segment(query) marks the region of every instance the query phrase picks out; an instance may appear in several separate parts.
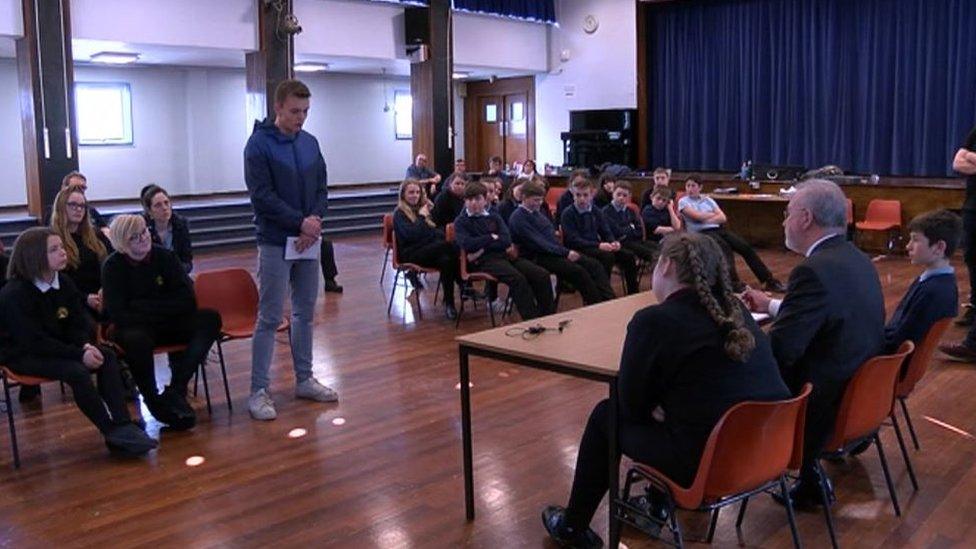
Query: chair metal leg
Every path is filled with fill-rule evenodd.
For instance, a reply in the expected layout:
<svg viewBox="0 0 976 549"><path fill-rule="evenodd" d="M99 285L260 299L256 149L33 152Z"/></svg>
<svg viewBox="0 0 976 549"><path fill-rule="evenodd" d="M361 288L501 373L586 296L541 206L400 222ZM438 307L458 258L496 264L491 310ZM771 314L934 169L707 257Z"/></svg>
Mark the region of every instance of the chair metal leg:
<svg viewBox="0 0 976 549"><path fill-rule="evenodd" d="M13 408L8 380L5 374L0 373L0 378L2 378L6 411L10 436L11 445L15 469L19 469L20 465L19 451L13 414Z"/></svg>
<svg viewBox="0 0 976 549"><path fill-rule="evenodd" d="M65 390L64 383L61 381L59 381L60 391L62 396L66 395Z"/></svg>
<svg viewBox="0 0 976 549"><path fill-rule="evenodd" d="M785 475L781 475L779 479L779 484L781 492L786 503L786 509L794 546L797 549L801 547L793 506L790 496L788 487ZM739 514L741 517L745 507L745 500Z"/></svg>
<svg viewBox="0 0 976 549"><path fill-rule="evenodd" d="M389 261L389 257L391 252L391 248L387 246L385 253L381 272L380 283L382 285L384 280L385 274Z"/></svg>
<svg viewBox="0 0 976 549"><path fill-rule="evenodd" d="M218 338L217 342L218 356L220 361L221 373L224 387L227 406L229 411L233 411L232 402L229 390L229 385L226 370L224 357L222 351L221 341Z"/></svg>
<svg viewBox="0 0 976 549"><path fill-rule="evenodd" d="M818 460L817 465L819 480L818 484L820 489L825 518L831 540L832 546L835 549L839 549L832 517L826 483L827 483L827 478Z"/></svg>
<svg viewBox="0 0 976 549"><path fill-rule="evenodd" d="M494 308L491 302L486 301L486 307L488 311L492 327L496 327L496 321L494 313Z"/></svg>
<svg viewBox="0 0 976 549"><path fill-rule="evenodd" d="M415 290L417 309L417 321L423 320L422 313L423 315L422 306L422 290L418 289ZM404 302L406 306L406 288L404 291ZM436 303L436 293L435 295L435 305Z"/></svg>
<svg viewBox="0 0 976 549"><path fill-rule="evenodd" d="M200 370L203 382L205 397L208 413L208 415L212 415L212 409L207 375L206 370L206 359L199 366L199 372Z"/></svg>
<svg viewBox="0 0 976 549"><path fill-rule="evenodd" d="M742 501L740 505L735 525L737 530L741 530L741 526L746 512L749 499L750 498L746 497Z"/></svg>
<svg viewBox="0 0 976 549"><path fill-rule="evenodd" d="M438 279L437 284L435 288L435 293L433 301L433 304L436 305L438 301L438 298L440 294L441 283L440 280L440 274L438 274Z"/></svg>
<svg viewBox="0 0 976 549"><path fill-rule="evenodd" d="M885 454L879 437L876 433L874 436L874 441L878 451L882 466L883 471L896 516L901 516L901 512L900 507L891 477Z"/></svg>
<svg viewBox="0 0 976 549"><path fill-rule="evenodd" d="M899 424L893 412L890 417L893 425L898 443L912 484L915 491L918 491L919 488L917 480L907 449Z"/></svg>
<svg viewBox="0 0 976 549"><path fill-rule="evenodd" d="M193 388L193 395L195 399L198 395L198 388L199 374L199 370L194 373L194 377L193 379L194 383Z"/></svg>
<svg viewBox="0 0 976 549"><path fill-rule="evenodd" d="M920 447L907 406L905 398L899 398L904 417L914 446L916 450L920 450Z"/></svg>
<svg viewBox="0 0 976 549"><path fill-rule="evenodd" d="M458 329L464 310L466 299L462 294L460 301L455 324L455 329Z"/></svg>
<svg viewBox="0 0 976 549"><path fill-rule="evenodd" d="M394 298L396 290L397 285L397 281L400 276L401 272L398 268L395 272L389 300L388 305L388 309L387 313L389 318L391 316L392 306L392 302Z"/></svg>
<svg viewBox="0 0 976 549"><path fill-rule="evenodd" d="M719 515L720 508L712 509L708 530L705 539L708 544L712 543Z"/></svg>
<svg viewBox="0 0 976 549"><path fill-rule="evenodd" d="M672 531L675 545L679 549L683 549L683 542L682 535L679 524L676 517L676 506L670 493L668 491L667 496L669 526Z"/></svg>

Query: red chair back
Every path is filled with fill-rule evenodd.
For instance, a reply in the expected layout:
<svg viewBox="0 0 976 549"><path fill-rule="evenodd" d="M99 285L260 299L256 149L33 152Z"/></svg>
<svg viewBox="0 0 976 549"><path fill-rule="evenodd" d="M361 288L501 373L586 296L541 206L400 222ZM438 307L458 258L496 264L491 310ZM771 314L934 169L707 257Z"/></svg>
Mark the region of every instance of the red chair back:
<svg viewBox="0 0 976 549"><path fill-rule="evenodd" d="M637 220L640 225L641 229L642 240L646 239L646 228L641 214L640 207L635 203L631 201L626 205L629 210L635 214Z"/></svg>
<svg viewBox="0 0 976 549"><path fill-rule="evenodd" d="M874 199L868 203L864 222L891 224L897 226L901 226L901 202L898 200Z"/></svg>
<svg viewBox="0 0 976 549"><path fill-rule="evenodd" d="M813 386L807 383L799 395L788 400L769 402L746 402L738 404L728 411L709 439L713 452L707 471L703 489L703 501L713 501L726 496L749 491L777 478L802 457L802 445L806 403Z"/></svg>
<svg viewBox="0 0 976 549"><path fill-rule="evenodd" d="M953 318L944 318L933 324L908 360L907 368L896 384L895 395L899 398L905 398L913 391L916 385L922 378L927 370L933 354L944 334L952 322Z"/></svg>
<svg viewBox="0 0 976 549"><path fill-rule="evenodd" d="M455 238L455 229L453 223L448 223L445 227L445 240L448 242L454 242Z"/></svg>
<svg viewBox="0 0 976 549"><path fill-rule="evenodd" d="M235 335L239 332L253 332L258 312L258 289L250 273L241 267L201 272L196 277L194 286L198 307L216 310L221 315L223 331Z"/></svg>
<svg viewBox="0 0 976 549"><path fill-rule="evenodd" d="M891 355L882 355L871 358L862 365L848 382L838 411L833 434L824 450L831 451L842 449L847 443L869 435L878 430L881 424L891 413L895 392L895 385L902 365L905 359L914 349L914 344L910 341L905 341L899 348L897 352Z"/></svg>
<svg viewBox="0 0 976 549"><path fill-rule="evenodd" d="M393 214L385 214L383 217L383 243L386 248L392 248L393 244Z"/></svg>
<svg viewBox="0 0 976 549"><path fill-rule="evenodd" d="M551 187L546 191L545 201L548 205L551 212L555 212L560 198L562 194L567 190L563 187Z"/></svg>

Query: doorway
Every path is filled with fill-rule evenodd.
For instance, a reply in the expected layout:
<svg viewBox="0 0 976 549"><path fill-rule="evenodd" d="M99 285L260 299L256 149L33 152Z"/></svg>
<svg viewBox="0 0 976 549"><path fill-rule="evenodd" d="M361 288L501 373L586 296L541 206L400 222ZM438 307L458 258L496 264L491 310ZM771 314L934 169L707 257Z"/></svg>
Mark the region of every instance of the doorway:
<svg viewBox="0 0 976 549"><path fill-rule="evenodd" d="M508 165L534 158L535 154L534 77L518 77L468 83L464 109L465 137L465 159L470 171L487 171L488 160L493 156L500 156L504 164Z"/></svg>

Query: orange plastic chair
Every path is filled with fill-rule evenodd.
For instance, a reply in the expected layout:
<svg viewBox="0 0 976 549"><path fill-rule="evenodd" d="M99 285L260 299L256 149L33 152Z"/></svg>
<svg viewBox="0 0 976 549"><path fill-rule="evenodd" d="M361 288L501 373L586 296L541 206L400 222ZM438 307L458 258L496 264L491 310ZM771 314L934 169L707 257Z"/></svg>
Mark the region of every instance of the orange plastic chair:
<svg viewBox="0 0 976 549"><path fill-rule="evenodd" d="M562 194L566 191L566 187L550 187L547 191L545 197L545 203L549 206L550 212L555 213L557 208L558 202Z"/></svg>
<svg viewBox="0 0 976 549"><path fill-rule="evenodd" d="M953 320L952 318L944 318L933 324L908 360L895 386L895 398L900 404L915 449L919 451L920 447L907 407L906 400L926 372L935 349ZM908 451L900 430L897 426L896 410L893 403L891 414L892 425L896 427L896 436L914 489L918 491L918 483L910 459Z"/></svg>
<svg viewBox="0 0 976 549"><path fill-rule="evenodd" d="M385 214L383 220L382 235L383 241L383 245L385 249L385 253L381 272L380 283L382 286L393 245L393 233L392 214Z"/></svg>
<svg viewBox="0 0 976 549"><path fill-rule="evenodd" d="M388 318L391 314L392 310L392 302L399 282L404 288L404 303L406 302L407 296L406 287L408 283L406 277L408 273L424 274L431 273L440 273L437 269L425 267L412 263L401 263L399 259L398 244L397 246L395 231L393 231L393 214L386 214L383 219L384 235L388 229L390 236L392 255L392 267L395 273L392 287L388 304ZM422 319L421 292L421 288L417 287L415 291L418 319ZM437 293L435 293L435 304L437 299Z"/></svg>
<svg viewBox="0 0 976 549"><path fill-rule="evenodd" d="M895 354L874 357L865 362L848 382L837 415L832 435L819 459L823 457L845 455L867 441L873 442L877 449L885 478L896 516L900 516L901 512L883 448L878 434L883 422L891 416L895 397L895 386L903 363L915 347L913 342L905 341ZM829 505L822 505L833 545L837 547L836 537ZM822 498L827 499L826 488L821 484ZM892 424L900 438L900 430L897 423Z"/></svg>
<svg viewBox="0 0 976 549"><path fill-rule="evenodd" d="M16 469L20 467L20 462L19 449L13 412L13 403L10 392L11 388L19 386L34 386L57 381L48 378L16 374L6 366L0 366L0 379L2 381L4 396L4 406L7 416L14 467ZM62 386L62 394L64 393L63 384Z"/></svg>
<svg viewBox="0 0 976 549"><path fill-rule="evenodd" d="M901 202L897 200L874 199L869 202L864 221L857 222L855 226L858 231L886 232L888 237L887 248L889 253L893 250L895 237L902 224Z"/></svg>
<svg viewBox="0 0 976 549"><path fill-rule="evenodd" d="M622 500L617 501L618 515L615 519L639 528L632 516L643 515L646 520L655 520L628 502L633 484L643 479L664 493L668 501L669 526L676 546L683 547L682 533L674 512L676 508L711 512L711 519L706 539L710 543L713 537L719 509L742 500L737 526L741 525L746 503L749 497L778 487L784 497L790 497L785 477L788 470L799 466L802 455L805 407L813 385L806 384L798 396L783 401L763 402L742 402L729 409L714 427L707 441L694 479L689 487L682 486L651 466L637 463L628 471ZM800 543L792 506L785 506L795 547L799 547Z"/></svg>

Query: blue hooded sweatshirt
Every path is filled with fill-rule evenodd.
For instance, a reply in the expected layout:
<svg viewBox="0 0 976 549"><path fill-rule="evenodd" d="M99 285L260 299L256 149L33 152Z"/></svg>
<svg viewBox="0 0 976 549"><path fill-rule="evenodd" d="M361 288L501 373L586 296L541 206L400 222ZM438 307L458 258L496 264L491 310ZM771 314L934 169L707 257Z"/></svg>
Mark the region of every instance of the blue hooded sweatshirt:
<svg viewBox="0 0 976 549"><path fill-rule="evenodd" d="M303 218L312 215L324 216L327 206L327 169L316 138L302 129L294 137L283 134L270 119L255 123L254 129L244 149L245 171L245 180L255 215L254 219L258 244L284 246L288 236L298 236Z"/></svg>

